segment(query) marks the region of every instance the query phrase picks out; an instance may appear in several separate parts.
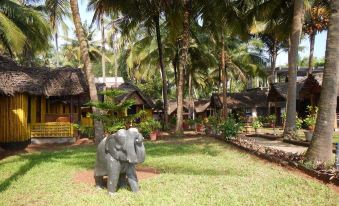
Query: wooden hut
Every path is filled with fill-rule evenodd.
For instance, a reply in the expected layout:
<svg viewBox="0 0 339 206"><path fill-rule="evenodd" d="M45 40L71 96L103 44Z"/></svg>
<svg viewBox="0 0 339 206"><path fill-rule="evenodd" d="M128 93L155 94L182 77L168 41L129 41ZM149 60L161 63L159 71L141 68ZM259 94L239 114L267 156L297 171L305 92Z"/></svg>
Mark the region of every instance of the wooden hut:
<svg viewBox="0 0 339 206"><path fill-rule="evenodd" d="M282 114L287 111L286 110L286 105L288 89L288 82L284 82L280 83L277 83L271 84L267 99L269 103L269 109L270 114L275 114L277 118L277 124L282 124ZM302 114L304 110L302 104L300 100L299 93L305 82L306 78L307 77L302 77L297 80L296 92L297 94L296 100L297 108L297 113L302 116Z"/></svg>
<svg viewBox="0 0 339 206"><path fill-rule="evenodd" d="M80 115L81 96L87 93L88 88L84 74L80 69L68 68L60 68L56 69L44 68L25 68L17 65L15 62L8 58L0 56L0 145L7 146L25 144L29 143L32 137L70 137L73 135L72 122L78 122Z"/></svg>
<svg viewBox="0 0 339 206"><path fill-rule="evenodd" d="M300 101L301 105L300 107L301 109L300 113L302 113L303 117L307 115L306 113L307 109L306 109L308 105L313 106L318 106L321 91L322 87L323 74L321 73L316 73L308 76L304 83L299 92ZM337 104L336 114L335 119L336 117L336 121L334 127L336 129L337 129L339 125L339 105ZM338 90L337 99L337 103L339 99L339 92Z"/></svg>
<svg viewBox="0 0 339 206"><path fill-rule="evenodd" d="M227 106L231 111L229 112L236 114L251 117L263 116L267 114L268 108L267 97L268 93L267 89L256 88L256 89L247 90L243 92L237 93L227 93ZM223 98L221 94L215 94L212 94L211 101L211 105L210 105L212 113L220 113L222 108L222 98Z"/></svg>
<svg viewBox="0 0 339 206"><path fill-rule="evenodd" d="M120 103L126 102L124 101L128 100L132 100L136 103L130 107L126 112L127 115L134 114L135 114L141 110L142 110L146 111L147 115L147 117L152 117L153 115L153 110L155 106L152 100L145 95L138 87L131 83L127 82L121 84L118 88L119 89L123 91L125 91L125 93L117 97L117 101Z"/></svg>

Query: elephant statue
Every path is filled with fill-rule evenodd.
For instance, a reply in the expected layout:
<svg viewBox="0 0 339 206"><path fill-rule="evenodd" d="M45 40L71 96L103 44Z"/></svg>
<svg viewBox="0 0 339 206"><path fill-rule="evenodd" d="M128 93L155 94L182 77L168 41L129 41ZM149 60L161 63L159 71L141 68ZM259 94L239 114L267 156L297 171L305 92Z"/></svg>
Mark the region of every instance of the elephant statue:
<svg viewBox="0 0 339 206"><path fill-rule="evenodd" d="M143 137L136 128L131 128L127 130L121 129L115 133L103 139L99 144L97 148L96 161L94 174L95 182L97 188L104 188L104 181L103 177L107 175L107 188L110 195L114 194L117 190L118 187L127 186L127 181L133 193L139 191L137 175L136 174L136 164L144 162L145 158L145 148L143 142Z"/></svg>

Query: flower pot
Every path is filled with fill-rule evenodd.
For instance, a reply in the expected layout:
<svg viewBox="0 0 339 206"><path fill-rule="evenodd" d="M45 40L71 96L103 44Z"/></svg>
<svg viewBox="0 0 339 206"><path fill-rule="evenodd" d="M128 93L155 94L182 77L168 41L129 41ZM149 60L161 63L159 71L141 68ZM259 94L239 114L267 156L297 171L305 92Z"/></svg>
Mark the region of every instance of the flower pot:
<svg viewBox="0 0 339 206"><path fill-rule="evenodd" d="M202 132L203 126L204 125L198 124L196 126L196 132Z"/></svg>
<svg viewBox="0 0 339 206"><path fill-rule="evenodd" d="M151 141L155 141L157 138L157 131L154 131L150 133L150 137Z"/></svg>
<svg viewBox="0 0 339 206"><path fill-rule="evenodd" d="M312 139L313 135L313 131L309 130L305 131L304 132L306 141L310 142Z"/></svg>

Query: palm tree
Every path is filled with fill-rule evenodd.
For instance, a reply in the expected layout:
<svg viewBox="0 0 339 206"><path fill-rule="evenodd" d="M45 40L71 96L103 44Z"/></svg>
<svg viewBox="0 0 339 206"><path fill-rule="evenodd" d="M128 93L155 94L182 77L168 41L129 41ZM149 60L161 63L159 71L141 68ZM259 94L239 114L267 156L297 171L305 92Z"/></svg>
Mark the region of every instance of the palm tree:
<svg viewBox="0 0 339 206"><path fill-rule="evenodd" d="M181 44L181 51L179 57L178 82L177 95L177 118L175 132L177 135L181 136L183 132L183 126L182 128L183 120L183 105L184 83L184 77L185 69L187 64L188 56L188 51L190 39L190 32L191 10L191 0L183 0L184 5L183 6L183 26Z"/></svg>
<svg viewBox="0 0 339 206"><path fill-rule="evenodd" d="M62 27L65 32L68 28L66 24L65 20L70 17L70 8L69 1L67 0L46 0L45 2L45 6L46 12L49 17L52 29L55 31L54 36L56 51L56 67L59 67L59 45L58 40L59 36L58 34L58 30L60 26Z"/></svg>
<svg viewBox="0 0 339 206"><path fill-rule="evenodd" d="M94 80L94 76L92 73L92 65L91 63L87 45L88 45L85 36L81 21L78 4L77 0L70 0L70 4L73 18L74 26L75 24L76 35L80 44L81 58L84 64L84 68L86 75L89 88L90 97L91 101L98 101L97 89L96 88ZM99 120L94 120L95 141L97 144L102 140L104 136L103 131L103 127L102 122L98 121ZM100 112L97 108L93 107L93 112L96 116L100 114Z"/></svg>
<svg viewBox="0 0 339 206"><path fill-rule="evenodd" d="M2 52L6 52L12 56L23 54L24 51L30 50L31 54L33 54L36 52L47 50L49 48L48 39L50 36L50 28L47 22L42 13L36 10L31 6L26 6L15 1L11 0L2 0L0 3L0 42L1 46L6 50Z"/></svg>
<svg viewBox="0 0 339 206"><path fill-rule="evenodd" d="M305 17L305 21L303 27L304 33L308 34L309 35L310 45L310 49L308 67L308 73L311 74L313 69L313 59L315 40L316 34L321 32L325 30L327 30L329 21L330 13L330 8L329 1L325 0L318 0L316 1L315 1L311 8L307 10Z"/></svg>
<svg viewBox="0 0 339 206"><path fill-rule="evenodd" d="M289 49L288 60L289 64L288 77L288 86L287 107L287 111L286 116L287 114L286 122L284 130L284 138L294 138L295 134L296 114L296 74L298 62L298 50L302 29L302 23L304 12L304 0L294 0L294 8L292 25L292 29L290 35Z"/></svg>
<svg viewBox="0 0 339 206"><path fill-rule="evenodd" d="M168 111L167 88L167 77L163 57L163 48L161 36L160 27L161 14L164 8L168 6L168 2L166 1L139 0L135 1L115 1L114 3L103 0L92 0L89 4L89 8L95 9L95 14L94 18L100 16L104 12L109 13L113 11L117 11L121 12L124 20L122 25L127 34L137 26L142 26L151 31L155 26L155 31L158 45L159 59L158 58L162 78L163 88L162 87L164 106L164 111ZM168 116L166 112L164 112L164 123L166 129L168 121Z"/></svg>
<svg viewBox="0 0 339 206"><path fill-rule="evenodd" d="M329 163L332 159L332 150L333 126L335 122L336 109L337 105L337 88L339 75L338 71L339 65L339 58L338 60L339 52L338 48L339 42L339 38L338 34L339 30L339 0L334 0L331 6L333 12L330 18L329 28L327 40L326 56L326 60L323 77L323 83L320 97L319 108L314 135L310 146L307 151L306 156L307 160L317 163Z"/></svg>

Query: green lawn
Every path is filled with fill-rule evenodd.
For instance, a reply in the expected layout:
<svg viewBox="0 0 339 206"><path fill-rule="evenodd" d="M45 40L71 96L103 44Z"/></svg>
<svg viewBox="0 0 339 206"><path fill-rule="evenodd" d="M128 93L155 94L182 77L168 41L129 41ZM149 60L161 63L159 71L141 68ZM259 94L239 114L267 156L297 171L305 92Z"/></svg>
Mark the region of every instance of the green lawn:
<svg viewBox="0 0 339 206"><path fill-rule="evenodd" d="M236 150L229 146L209 138L192 138L190 139L176 139L151 143L146 143L147 159L143 166L158 168L161 174L152 178L140 181L141 193L134 194L124 189L119 191L115 198L110 198L104 190L97 191L93 186L74 182L73 178L76 172L92 169L95 157L95 150L93 146L89 146L52 152L45 152L13 156L0 161L0 205L120 205L266 205L338 205L339 195L325 185L313 180L299 176L278 166L261 161L248 154Z"/></svg>

